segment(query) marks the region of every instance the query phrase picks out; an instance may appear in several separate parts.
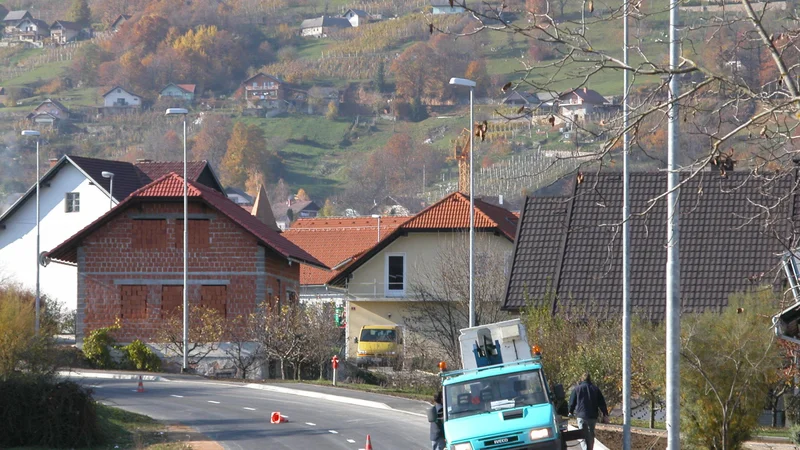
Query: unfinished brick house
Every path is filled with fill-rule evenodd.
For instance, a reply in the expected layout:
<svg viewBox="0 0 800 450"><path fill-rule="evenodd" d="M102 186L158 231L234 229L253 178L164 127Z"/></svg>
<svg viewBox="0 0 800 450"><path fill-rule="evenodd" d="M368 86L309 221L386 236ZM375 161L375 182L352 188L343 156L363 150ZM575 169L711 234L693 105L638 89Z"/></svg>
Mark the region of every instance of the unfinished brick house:
<svg viewBox="0 0 800 450"><path fill-rule="evenodd" d="M172 172L137 190L111 210L48 253L51 262L77 265L78 277L76 339L79 346L91 330L121 322L122 328L116 335L120 343L139 339L150 343L164 316L182 306L183 281L183 179ZM325 265L266 225L220 193L194 181L188 181L188 299L190 307L200 305L216 309L228 317L249 313L262 301L297 301L301 263L324 269Z"/></svg>

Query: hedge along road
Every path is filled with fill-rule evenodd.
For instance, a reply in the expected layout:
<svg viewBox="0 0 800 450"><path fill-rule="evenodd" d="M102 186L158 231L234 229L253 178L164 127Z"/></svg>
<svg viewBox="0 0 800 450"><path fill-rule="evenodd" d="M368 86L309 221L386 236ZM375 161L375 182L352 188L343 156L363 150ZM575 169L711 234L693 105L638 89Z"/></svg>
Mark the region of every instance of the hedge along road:
<svg viewBox="0 0 800 450"><path fill-rule="evenodd" d="M430 447L428 437L429 425L425 417L391 409L376 401L362 401L355 405L322 396L295 395L284 390L280 392L249 388L245 385L201 380L144 381L144 393L137 392L138 380L100 378L87 375L74 380L94 389L94 397L102 403L149 416L157 420L189 426L218 442L226 449L302 449L319 448L342 449L363 449L369 433L374 449L396 449L405 450L426 449ZM270 414L276 411L288 417L288 423L270 424Z"/></svg>

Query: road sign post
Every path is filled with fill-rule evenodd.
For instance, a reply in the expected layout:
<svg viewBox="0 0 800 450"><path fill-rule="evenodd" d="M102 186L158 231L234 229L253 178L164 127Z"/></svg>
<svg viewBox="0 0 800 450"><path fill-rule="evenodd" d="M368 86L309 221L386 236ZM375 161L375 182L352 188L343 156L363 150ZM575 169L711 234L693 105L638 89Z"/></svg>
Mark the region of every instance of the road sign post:
<svg viewBox="0 0 800 450"><path fill-rule="evenodd" d="M339 363L338 356L334 355L331 360L333 371L333 386L336 386L336 376Z"/></svg>

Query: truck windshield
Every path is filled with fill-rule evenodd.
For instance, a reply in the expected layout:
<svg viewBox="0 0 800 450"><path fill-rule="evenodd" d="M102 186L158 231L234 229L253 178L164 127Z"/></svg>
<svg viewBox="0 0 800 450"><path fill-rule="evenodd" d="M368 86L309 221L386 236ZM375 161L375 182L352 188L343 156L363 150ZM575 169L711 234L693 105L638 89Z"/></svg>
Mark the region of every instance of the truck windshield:
<svg viewBox="0 0 800 450"><path fill-rule="evenodd" d="M548 403L548 399L542 378L539 369L529 371L495 376L445 386L446 420L500 410L524 406Z"/></svg>
<svg viewBox="0 0 800 450"><path fill-rule="evenodd" d="M393 329L363 329L361 333L360 340L362 342L394 342L396 337L396 331Z"/></svg>

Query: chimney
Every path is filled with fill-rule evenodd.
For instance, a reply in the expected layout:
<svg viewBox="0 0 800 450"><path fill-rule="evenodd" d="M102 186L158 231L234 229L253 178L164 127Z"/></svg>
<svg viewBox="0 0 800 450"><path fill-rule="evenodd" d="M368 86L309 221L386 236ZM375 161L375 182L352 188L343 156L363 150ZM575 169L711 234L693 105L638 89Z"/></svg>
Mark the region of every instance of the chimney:
<svg viewBox="0 0 800 450"><path fill-rule="evenodd" d="M500 205L503 205L503 195L501 194L499 195L498 196L498 201Z"/></svg>
<svg viewBox="0 0 800 450"><path fill-rule="evenodd" d="M588 88L587 87L583 87L583 92L586 93L588 92Z"/></svg>
<svg viewBox="0 0 800 450"><path fill-rule="evenodd" d="M49 158L50 168L54 167L57 163L59 160L59 158Z"/></svg>
<svg viewBox="0 0 800 450"><path fill-rule="evenodd" d="M291 206L292 202L291 203L292 199L292 196L290 195L287 199L287 206Z"/></svg>

